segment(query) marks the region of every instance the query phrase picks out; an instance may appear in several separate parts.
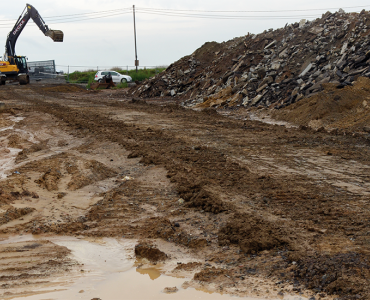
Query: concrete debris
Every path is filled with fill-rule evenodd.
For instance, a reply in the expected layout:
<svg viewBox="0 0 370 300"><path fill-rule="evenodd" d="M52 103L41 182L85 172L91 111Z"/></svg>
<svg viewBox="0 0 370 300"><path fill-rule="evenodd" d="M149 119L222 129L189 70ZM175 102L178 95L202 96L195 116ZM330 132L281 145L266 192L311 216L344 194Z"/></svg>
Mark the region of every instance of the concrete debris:
<svg viewBox="0 0 370 300"><path fill-rule="evenodd" d="M339 88L352 84L361 76L370 77L370 13L366 11L359 13L346 13L342 10L335 13L327 12L319 19L312 21L302 20L298 23L291 24L277 30L267 30L258 35L250 34L221 43L208 42L191 54L170 65L164 72L130 89L131 96L147 98L171 96L182 101L183 105L191 107L259 106L280 109L323 90L322 83L336 83Z"/></svg>

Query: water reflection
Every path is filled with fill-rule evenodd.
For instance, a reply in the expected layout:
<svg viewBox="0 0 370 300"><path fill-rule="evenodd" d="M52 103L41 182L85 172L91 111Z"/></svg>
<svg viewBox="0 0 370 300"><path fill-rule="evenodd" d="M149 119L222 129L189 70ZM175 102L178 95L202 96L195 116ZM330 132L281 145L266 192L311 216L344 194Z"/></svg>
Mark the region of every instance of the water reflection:
<svg viewBox="0 0 370 300"><path fill-rule="evenodd" d="M158 269L152 268L144 268L138 267L137 269L136 267L136 272L140 273L140 274L144 275L148 274L151 280L154 280L160 277L161 275L160 271Z"/></svg>

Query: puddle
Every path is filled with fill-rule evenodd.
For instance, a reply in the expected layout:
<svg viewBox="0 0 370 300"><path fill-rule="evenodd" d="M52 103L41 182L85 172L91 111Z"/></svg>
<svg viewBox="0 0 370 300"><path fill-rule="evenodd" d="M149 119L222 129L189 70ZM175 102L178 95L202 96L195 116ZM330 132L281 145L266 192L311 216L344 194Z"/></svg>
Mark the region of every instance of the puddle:
<svg viewBox="0 0 370 300"><path fill-rule="evenodd" d="M68 282L57 285L52 285L32 291L32 295L12 297L11 299L42 300L63 300L88 299L99 298L103 300L125 299L182 300L194 299L215 300L226 300L247 299L251 300L257 298L243 298L204 291L197 290L193 288L182 289L182 284L191 278L179 278L162 275L160 267L154 266L147 268L135 268L134 247L136 241L123 239L119 240L108 238L101 239L93 241L85 239L80 239L73 237L45 237L39 238L29 235L27 236L18 236L7 239L0 240L0 244L14 243L40 239L46 239L51 241L56 244L69 248L72 252L72 257L84 266L82 266L84 271L82 277L76 278L71 278L75 283ZM162 291L167 287L175 287L179 290L175 293L166 294ZM299 297L289 299L304 299Z"/></svg>

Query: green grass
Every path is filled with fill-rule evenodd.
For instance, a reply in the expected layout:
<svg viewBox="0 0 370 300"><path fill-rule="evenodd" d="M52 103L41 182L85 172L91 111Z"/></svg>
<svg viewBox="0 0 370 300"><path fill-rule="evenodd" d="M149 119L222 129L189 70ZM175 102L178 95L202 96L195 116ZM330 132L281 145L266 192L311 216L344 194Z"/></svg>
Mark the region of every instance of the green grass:
<svg viewBox="0 0 370 300"><path fill-rule="evenodd" d="M113 88L113 89L117 89L126 88L128 87L128 84L126 83L119 83L114 87Z"/></svg>
<svg viewBox="0 0 370 300"><path fill-rule="evenodd" d="M128 75L132 78L133 81L142 81L148 78L150 78L161 72L166 69L162 67L155 69L138 69L138 73L136 70L129 70L127 74L127 71L120 68L112 68L112 70L116 71L124 75ZM86 83L89 89L91 83L94 82L94 78L97 70L88 70L83 72L77 71L69 74L69 80L67 74L65 77L67 81L68 79L70 83ZM126 88L128 84L124 83L125 84L117 84L115 88Z"/></svg>

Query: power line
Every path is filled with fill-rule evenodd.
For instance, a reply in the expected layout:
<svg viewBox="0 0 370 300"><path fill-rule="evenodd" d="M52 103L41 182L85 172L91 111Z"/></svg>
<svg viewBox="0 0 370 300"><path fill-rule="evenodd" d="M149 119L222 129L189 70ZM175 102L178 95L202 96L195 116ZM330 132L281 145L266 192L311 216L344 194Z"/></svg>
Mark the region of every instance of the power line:
<svg viewBox="0 0 370 300"><path fill-rule="evenodd" d="M103 11L87 13L76 14L64 15L56 16L44 17L44 19L55 18L65 17L74 16L90 15L93 14L101 14L105 13L116 12L122 10L129 10L131 13L132 9L131 7L129 7L125 8L112 10Z"/></svg>
<svg viewBox="0 0 370 300"><path fill-rule="evenodd" d="M271 15L267 16L247 16L243 15L239 16L235 15L234 16L230 15L218 15L196 14L171 12L167 12L165 11L161 12L153 10L145 9L147 10L141 9L140 9L139 13L150 14L165 15L169 16L190 17L201 18L222 19L250 19L267 18L271 19L278 18L304 18L302 17L309 18L316 17L322 15L300 15L278 16L274 15L276 16Z"/></svg>
<svg viewBox="0 0 370 300"><path fill-rule="evenodd" d="M61 20L63 21L66 20L76 21L83 20L88 20L93 19L104 18L118 15L130 13L132 12L132 9L124 9L126 10L122 10L122 12L118 11L117 10L109 13L105 12L106 13L100 13L99 15L93 16L89 16L89 14L83 14L87 16L85 17L72 17L72 16L65 18L61 16L59 17L52 17L55 19L51 19L51 17L49 17L50 21L54 23L53 21L58 22ZM8 20L7 23L0 23L0 26L5 25L13 24L17 21L16 20L10 21L12 20ZM83 15L81 14L80 14L81 16Z"/></svg>
<svg viewBox="0 0 370 300"><path fill-rule="evenodd" d="M215 19L228 19L243 20L250 19L255 20L262 19L260 20L269 19L286 19L309 18L316 18L321 16L318 14L312 15L296 15L294 14L290 15L222 15L226 13L273 13L292 12L313 11L320 11L335 9L339 8L320 8L310 9L276 10L237 11L199 10L180 10L172 9L150 8L137 8L137 12L144 14L192 18ZM63 15L57 16L43 17L51 24L56 24L78 22L104 18L115 17L121 15L132 13L132 7L119 9L102 11L76 14ZM11 27L17 20L2 20L2 23L0 20L0 28ZM370 7L370 6L359 6L343 7L343 9L350 9Z"/></svg>
<svg viewBox="0 0 370 300"><path fill-rule="evenodd" d="M186 10L166 9L146 8L140 8L140 7L137 9L149 9L153 10L170 11L184 11L199 12L203 12L224 13L243 13L247 12L254 13L265 13L269 12L273 13L278 12L287 12L308 11L314 11L335 10L339 10L340 8L344 9L365 8L370 7L370 5L366 5L368 6L357 6L347 7L323 8L311 9L291 10L267 10L265 11L261 10L253 11L249 10L245 11L237 10L239 11L230 11L210 10Z"/></svg>
<svg viewBox="0 0 370 300"><path fill-rule="evenodd" d="M63 20L58 21L57 19L55 22L47 22L50 24L55 24L70 23L83 21L90 20L105 18L118 16L120 15L129 14L132 12L130 11L126 11L128 12L123 12L106 15L93 17L87 18L72 19L68 20L68 19L63 21ZM0 22L0 28L8 28L14 25L12 24L1 24ZM29 25L36 26L36 24L35 24L31 24Z"/></svg>

